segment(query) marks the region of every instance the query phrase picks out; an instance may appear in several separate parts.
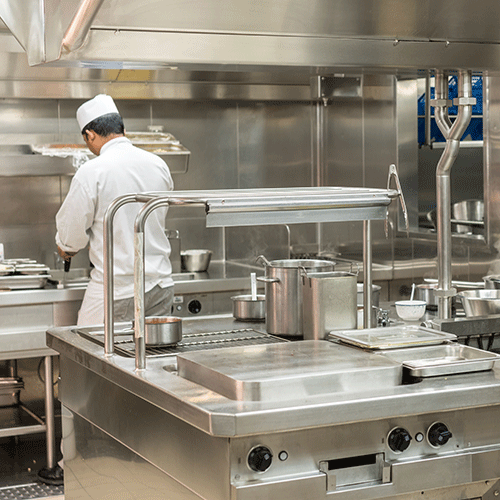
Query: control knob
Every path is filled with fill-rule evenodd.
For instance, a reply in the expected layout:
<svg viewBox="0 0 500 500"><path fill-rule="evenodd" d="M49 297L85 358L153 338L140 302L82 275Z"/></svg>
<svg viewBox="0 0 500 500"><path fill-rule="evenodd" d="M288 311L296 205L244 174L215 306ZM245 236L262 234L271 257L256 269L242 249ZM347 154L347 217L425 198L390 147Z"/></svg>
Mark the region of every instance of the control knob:
<svg viewBox="0 0 500 500"><path fill-rule="evenodd" d="M428 433L428 439L430 444L435 447L442 446L446 444L452 436L452 434L444 423L438 422L430 426Z"/></svg>
<svg viewBox="0 0 500 500"><path fill-rule="evenodd" d="M196 300L191 300L188 304L188 308L189 312L193 314L197 314L201 311L202 307L200 301Z"/></svg>
<svg viewBox="0 0 500 500"><path fill-rule="evenodd" d="M391 449L396 452L404 452L410 445L412 438L410 434L406 429L400 427L391 431L388 437L388 444Z"/></svg>
<svg viewBox="0 0 500 500"><path fill-rule="evenodd" d="M248 456L248 464L251 469L256 472L263 472L267 470L271 465L273 456L271 452L267 447L263 446L257 446L251 450Z"/></svg>

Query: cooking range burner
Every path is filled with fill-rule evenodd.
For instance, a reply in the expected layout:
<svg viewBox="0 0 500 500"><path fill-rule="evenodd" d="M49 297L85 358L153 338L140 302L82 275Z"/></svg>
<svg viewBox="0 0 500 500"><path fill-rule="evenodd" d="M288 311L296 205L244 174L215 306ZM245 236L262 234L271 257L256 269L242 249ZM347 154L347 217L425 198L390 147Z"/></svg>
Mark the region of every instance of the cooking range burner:
<svg viewBox="0 0 500 500"><path fill-rule="evenodd" d="M150 358L176 355L180 353L228 347L243 346L287 342L287 340L275 337L266 333L260 332L251 328L227 330L220 331L188 334L184 334L181 342L175 345L165 346L146 346L146 356ZM120 355L126 357L135 357L135 345L133 337L133 330L129 329L115 332L115 352ZM80 335L103 347L104 345L104 333L102 328L97 329L89 328L83 328L73 330Z"/></svg>

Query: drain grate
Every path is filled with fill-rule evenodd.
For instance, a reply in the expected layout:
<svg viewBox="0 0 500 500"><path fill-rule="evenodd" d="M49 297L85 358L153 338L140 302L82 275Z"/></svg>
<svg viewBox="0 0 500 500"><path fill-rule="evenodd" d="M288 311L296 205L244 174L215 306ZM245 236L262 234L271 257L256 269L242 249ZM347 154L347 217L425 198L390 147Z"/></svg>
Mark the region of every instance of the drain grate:
<svg viewBox="0 0 500 500"><path fill-rule="evenodd" d="M61 500L64 498L64 486L51 486L36 482L27 484L0 488L0 500L21 500L57 498L60 497Z"/></svg>
<svg viewBox="0 0 500 500"><path fill-rule="evenodd" d="M146 347L146 356L149 358L171 356L187 352L237 346L244 346L285 342L288 341L250 328L245 329L227 330L202 333L184 334L181 342L172 346ZM125 357L135 357L135 344L132 335L124 339L115 339L115 352ZM77 330L79 334L104 347L104 335L88 334L81 330Z"/></svg>

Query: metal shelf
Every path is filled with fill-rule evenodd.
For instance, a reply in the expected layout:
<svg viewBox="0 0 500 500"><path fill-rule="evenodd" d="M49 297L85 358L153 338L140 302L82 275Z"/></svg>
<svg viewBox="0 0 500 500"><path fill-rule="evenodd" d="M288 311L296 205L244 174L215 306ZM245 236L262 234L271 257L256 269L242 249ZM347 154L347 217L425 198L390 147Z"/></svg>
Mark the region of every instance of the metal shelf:
<svg viewBox="0 0 500 500"><path fill-rule="evenodd" d="M46 432L46 425L43 420L21 403L14 406L0 408L0 438L25 435Z"/></svg>
<svg viewBox="0 0 500 500"><path fill-rule="evenodd" d="M398 194L397 190L385 189L330 187L311 187L309 188L243 189L202 191L175 191L167 193L148 193L149 196L171 200L171 205L201 204L205 206L207 227L225 227L325 222L362 221L367 220L384 220L387 215L387 207Z"/></svg>

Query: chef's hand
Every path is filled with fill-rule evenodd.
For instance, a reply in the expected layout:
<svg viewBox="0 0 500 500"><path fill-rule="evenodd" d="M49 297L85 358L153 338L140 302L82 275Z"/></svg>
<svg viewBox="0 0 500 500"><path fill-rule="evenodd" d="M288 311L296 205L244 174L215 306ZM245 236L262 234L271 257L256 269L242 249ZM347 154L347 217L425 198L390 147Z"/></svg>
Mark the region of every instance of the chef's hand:
<svg viewBox="0 0 500 500"><path fill-rule="evenodd" d="M66 252L59 247L57 247L58 253L62 258L63 260L68 261L75 255L76 255L76 252Z"/></svg>

